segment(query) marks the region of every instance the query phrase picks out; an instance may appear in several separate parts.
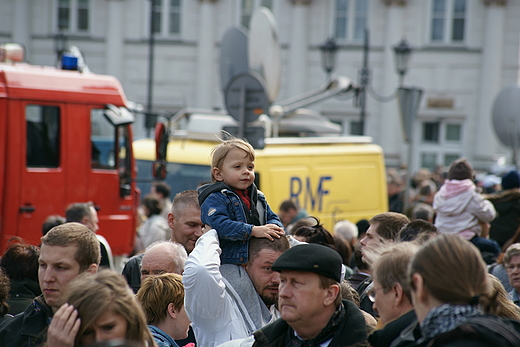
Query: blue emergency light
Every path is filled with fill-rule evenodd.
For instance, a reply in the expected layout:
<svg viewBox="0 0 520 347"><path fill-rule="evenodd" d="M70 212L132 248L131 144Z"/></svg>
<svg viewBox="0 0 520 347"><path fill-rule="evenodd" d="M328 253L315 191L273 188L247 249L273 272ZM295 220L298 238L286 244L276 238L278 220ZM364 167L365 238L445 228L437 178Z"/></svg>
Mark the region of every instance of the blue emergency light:
<svg viewBox="0 0 520 347"><path fill-rule="evenodd" d="M70 70L77 71L79 66L78 65L78 57L72 55L67 53L64 53L61 58L61 66L63 70Z"/></svg>

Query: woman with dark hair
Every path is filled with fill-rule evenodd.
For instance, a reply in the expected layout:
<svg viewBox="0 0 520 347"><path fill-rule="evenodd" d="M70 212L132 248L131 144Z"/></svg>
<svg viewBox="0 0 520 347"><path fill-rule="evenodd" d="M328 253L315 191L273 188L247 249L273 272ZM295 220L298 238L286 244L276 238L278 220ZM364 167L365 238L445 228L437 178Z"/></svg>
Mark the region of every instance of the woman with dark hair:
<svg viewBox="0 0 520 347"><path fill-rule="evenodd" d="M306 221L310 221L314 220L314 223L302 226L297 229L293 228L293 236L297 241L303 242L319 244L330 247L338 252L342 257L344 268L344 278L350 277L354 272L348 265L350 261L351 255L347 246L341 239L338 239L339 244L336 244L336 240L328 230L322 225L317 217L310 216L305 218Z"/></svg>
<svg viewBox="0 0 520 347"><path fill-rule="evenodd" d="M13 315L23 312L28 305L32 303L33 299L42 294L38 282L38 269L39 265L38 261L40 252L38 248L32 245L21 243L12 243L8 248L0 260L0 266L11 281L11 288L9 292L9 313Z"/></svg>
<svg viewBox="0 0 520 347"><path fill-rule="evenodd" d="M329 247L335 249L334 239L331 233L327 230L326 230L317 217L312 216L306 218L310 220L314 219L316 223L306 226L302 226L297 229L294 229L293 233L293 237L297 240L301 242L314 243L324 245Z"/></svg>

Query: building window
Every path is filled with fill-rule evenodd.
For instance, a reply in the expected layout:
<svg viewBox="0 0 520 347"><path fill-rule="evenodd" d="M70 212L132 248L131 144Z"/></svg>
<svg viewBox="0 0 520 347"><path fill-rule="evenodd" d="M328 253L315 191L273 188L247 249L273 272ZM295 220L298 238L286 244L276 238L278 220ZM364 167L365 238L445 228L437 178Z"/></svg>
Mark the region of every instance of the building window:
<svg viewBox="0 0 520 347"><path fill-rule="evenodd" d="M423 123L423 137L422 139L424 142L437 143L439 142L439 127L440 123L438 122L427 122Z"/></svg>
<svg viewBox="0 0 520 347"><path fill-rule="evenodd" d="M60 161L60 110L58 106L29 105L26 108L26 146L26 167L40 167L55 168L59 167Z"/></svg>
<svg viewBox="0 0 520 347"><path fill-rule="evenodd" d="M447 124L446 127L445 141L451 141L460 142L461 138L461 125L459 124Z"/></svg>
<svg viewBox="0 0 520 347"><path fill-rule="evenodd" d="M152 13L153 17L152 24L152 29L154 33L163 36L179 35L181 32L181 0L152 0Z"/></svg>
<svg viewBox="0 0 520 347"><path fill-rule="evenodd" d="M361 127L361 122L359 121L351 121L350 124L350 134L353 135L363 135Z"/></svg>
<svg viewBox="0 0 520 347"><path fill-rule="evenodd" d="M454 154L444 154L444 165L445 167L449 167L452 162L460 158L461 156L461 155L456 153Z"/></svg>
<svg viewBox="0 0 520 347"><path fill-rule="evenodd" d="M180 5L181 1L179 0L170 0L169 15L169 33L172 34L179 34L180 32L180 27L181 7Z"/></svg>
<svg viewBox="0 0 520 347"><path fill-rule="evenodd" d="M255 10L261 7L265 7L272 11L273 0L241 0L241 5L240 24L245 27L249 28L250 21L253 14Z"/></svg>
<svg viewBox="0 0 520 347"><path fill-rule="evenodd" d="M89 0L58 0L58 28L60 31L73 32L85 32L89 30Z"/></svg>
<svg viewBox="0 0 520 347"><path fill-rule="evenodd" d="M463 130L463 125L452 120L448 121L443 120L439 121L426 121L422 123L422 133L420 147L420 166L426 168L433 170L439 165L445 166L449 166L452 161L461 157L462 153L460 152L463 138L462 134Z"/></svg>
<svg viewBox="0 0 520 347"><path fill-rule="evenodd" d="M430 153L424 152L422 153L421 154L421 168L427 168L431 170L434 170L437 165L437 153Z"/></svg>
<svg viewBox="0 0 520 347"><path fill-rule="evenodd" d="M466 0L433 0L432 5L431 30L430 38L432 42L439 43L459 43L463 41L465 33Z"/></svg>
<svg viewBox="0 0 520 347"><path fill-rule="evenodd" d="M342 40L346 40L359 41L364 39L364 31L367 26L368 10L368 1L364 0L336 0L335 15L335 38Z"/></svg>

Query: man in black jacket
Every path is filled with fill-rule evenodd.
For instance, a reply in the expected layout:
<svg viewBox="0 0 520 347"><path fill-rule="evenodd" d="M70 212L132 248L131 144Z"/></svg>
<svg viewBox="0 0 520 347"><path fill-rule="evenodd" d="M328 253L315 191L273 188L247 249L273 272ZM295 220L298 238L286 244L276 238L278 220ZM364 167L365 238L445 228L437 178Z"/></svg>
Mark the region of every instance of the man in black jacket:
<svg viewBox="0 0 520 347"><path fill-rule="evenodd" d="M339 283L341 279L342 258L337 252L325 246L316 244L301 244L293 247L282 254L275 262L271 268L275 271L280 272L279 296L278 307L282 317L254 333L255 342L253 346L297 346L306 345L334 347L352 345L365 342L367 338L365 321L362 313L351 301L341 300Z"/></svg>
<svg viewBox="0 0 520 347"><path fill-rule="evenodd" d="M100 260L100 252L99 243L94 233L85 225L77 223L66 223L53 228L41 239L42 243L40 252L38 277L42 295L37 297L23 312L8 320L4 320L0 326L0 347L35 347L42 346L46 341L48 326L54 313L63 303L63 297L69 283L81 273L86 272L96 273L98 269Z"/></svg>
<svg viewBox="0 0 520 347"><path fill-rule="evenodd" d="M372 347L388 347L396 343L400 338L401 332L411 324L417 320L411 301L411 291L407 271L410 262L419 247L411 242L402 242L384 251L381 255L374 263L372 267L373 273L373 279L372 286L368 291L368 297L373 303L373 308L378 312L382 328L373 332L368 338Z"/></svg>

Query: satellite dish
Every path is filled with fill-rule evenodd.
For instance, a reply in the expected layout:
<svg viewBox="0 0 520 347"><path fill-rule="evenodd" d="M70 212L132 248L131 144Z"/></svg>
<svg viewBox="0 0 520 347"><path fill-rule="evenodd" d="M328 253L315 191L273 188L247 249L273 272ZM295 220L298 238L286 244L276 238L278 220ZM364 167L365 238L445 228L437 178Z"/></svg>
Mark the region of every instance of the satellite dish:
<svg viewBox="0 0 520 347"><path fill-rule="evenodd" d="M243 73L232 78L229 82L224 91L225 95L225 105L230 115L239 122L243 128L249 123L253 122L262 114L266 111L269 105L268 97L266 91L265 83L262 77L254 73Z"/></svg>
<svg viewBox="0 0 520 347"><path fill-rule="evenodd" d="M271 103L277 99L280 88L281 63L277 27L275 19L273 15L269 9L263 7L253 13L250 24L249 43L248 49L249 57L249 64L250 70L261 75L266 82L268 98Z"/></svg>
<svg viewBox="0 0 520 347"><path fill-rule="evenodd" d="M492 112L493 123L495 132L499 140L506 146L515 149L520 147L520 86L510 86L502 90L495 99Z"/></svg>
<svg viewBox="0 0 520 347"><path fill-rule="evenodd" d="M248 57L248 41L246 29L242 27L234 27L227 30L222 41L220 53L220 76L221 88L224 92L226 86L233 77L242 73L245 73L249 71Z"/></svg>

